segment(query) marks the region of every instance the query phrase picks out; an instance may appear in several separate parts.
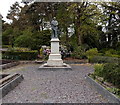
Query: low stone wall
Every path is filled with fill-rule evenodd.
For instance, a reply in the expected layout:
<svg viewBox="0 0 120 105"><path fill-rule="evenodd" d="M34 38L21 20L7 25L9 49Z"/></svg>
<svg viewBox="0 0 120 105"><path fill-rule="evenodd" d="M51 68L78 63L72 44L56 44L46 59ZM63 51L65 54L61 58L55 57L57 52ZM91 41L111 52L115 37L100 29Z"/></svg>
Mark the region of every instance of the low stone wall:
<svg viewBox="0 0 120 105"><path fill-rule="evenodd" d="M113 94L111 93L98 83L87 75L86 76L87 83L88 81L90 85L95 88L98 92L99 93L106 99L111 103L120 103L120 99Z"/></svg>
<svg viewBox="0 0 120 105"><path fill-rule="evenodd" d="M8 63L0 65L1 70L2 69L6 69L14 66L19 65L19 62L10 62L12 63Z"/></svg>
<svg viewBox="0 0 120 105"><path fill-rule="evenodd" d="M22 64L36 64L34 63L38 64L41 64L45 62L41 60L36 60L34 61L19 61L21 65Z"/></svg>
<svg viewBox="0 0 120 105"><path fill-rule="evenodd" d="M7 82L9 83L7 83L1 87L0 88L0 92L1 96L0 94L0 99L6 95L9 93L7 92L9 92L15 88L17 86L18 86L19 83L24 79L22 75L19 74L19 75L10 81Z"/></svg>
<svg viewBox="0 0 120 105"><path fill-rule="evenodd" d="M20 64L36 64L34 63L39 64L41 64L45 62L43 61L19 61L15 62L12 62L4 64L1 63L0 68L0 70L4 69L2 70L9 68L14 67L12 66L16 66Z"/></svg>

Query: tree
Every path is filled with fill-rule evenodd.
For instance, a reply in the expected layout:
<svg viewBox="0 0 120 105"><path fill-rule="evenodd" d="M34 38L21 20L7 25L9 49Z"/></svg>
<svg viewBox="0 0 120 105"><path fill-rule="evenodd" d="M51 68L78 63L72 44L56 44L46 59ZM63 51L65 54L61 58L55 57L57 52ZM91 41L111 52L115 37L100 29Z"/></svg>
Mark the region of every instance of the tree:
<svg viewBox="0 0 120 105"><path fill-rule="evenodd" d="M14 41L13 40L13 35L12 37L13 29L11 28L7 28L3 33L2 37L2 41L3 43L1 44L5 45L9 45L13 46Z"/></svg>
<svg viewBox="0 0 120 105"><path fill-rule="evenodd" d="M71 10L71 15L69 16L73 18L73 20L75 30L75 34L77 38L77 43L78 45L82 45L83 43L88 43L86 42L85 42L84 37L84 36L92 34L97 35L96 32L97 34L97 28L100 18L99 18L101 14L101 12L97 6L98 5L94 3L84 2L80 2L78 3L71 3L69 7L68 6L69 10L70 12ZM92 12L89 12L90 11Z"/></svg>
<svg viewBox="0 0 120 105"><path fill-rule="evenodd" d="M19 18L20 10L21 12L21 7L18 2L15 2L10 8L8 15L7 13L7 18L13 21L11 22L14 23L14 25L18 25L17 24L16 22ZM16 24L15 24L15 23L16 23Z"/></svg>
<svg viewBox="0 0 120 105"><path fill-rule="evenodd" d="M34 40L34 45L32 49L37 49L35 50L39 49L39 47L43 45L50 46L50 39L51 37L50 30L44 30L42 31L33 33L32 39L33 37Z"/></svg>
<svg viewBox="0 0 120 105"><path fill-rule="evenodd" d="M106 45L108 45L105 47L110 47L115 48L116 47L118 42L118 38L120 34L120 2L112 2L110 3L106 3L102 4L104 13L106 16L105 20L103 20L107 23L105 28L106 30L105 36L108 37L108 41Z"/></svg>
<svg viewBox="0 0 120 105"><path fill-rule="evenodd" d="M14 44L18 46L21 44L15 44L19 42L18 39L20 40L26 36L27 32L31 32L28 35L26 40L30 38L28 36L32 37L35 40L32 40L33 42L37 44L38 45L31 44L35 46L30 48L34 49L38 48L39 45L44 44L48 45L50 44L46 42L49 42L50 38L50 23L53 17L56 17L59 23L60 34L62 34L60 36L62 44L67 45L65 46L70 46L70 44L77 46L81 46L85 44L87 44L91 47L98 47L99 43L99 39L101 32L102 31L98 29L98 22L99 24L101 20L100 19L101 12L99 8L97 3L82 2L76 3L68 3L54 2L56 3L49 2L45 3L41 2L38 3L36 2L28 4L27 2L24 6L25 7L21 7L20 13L15 15L19 17L19 18L15 19L17 18L14 19L14 13L17 7L15 6L14 5L11 11L15 10L14 11L13 13L12 11L10 16L13 21L10 26L12 26L13 30L13 34L12 32L13 38L13 43L16 43ZM76 31L74 31L72 36L69 36L68 27L71 31L72 29ZM33 28L28 28L31 27ZM27 31L25 30L28 29ZM72 40L74 39L75 41ZM49 33L48 31L49 29Z"/></svg>
<svg viewBox="0 0 120 105"><path fill-rule="evenodd" d="M34 39L32 37L33 33L29 30L31 30L31 27L30 27L26 29L22 32L22 35L18 36L14 42L15 44L15 46L19 47L23 47L32 48L32 47L34 43Z"/></svg>
<svg viewBox="0 0 120 105"><path fill-rule="evenodd" d="M33 50L36 50L40 47L38 46L46 45L50 45L50 41L49 43L50 39L50 35L51 37L50 32L49 30L46 30L38 32L36 31L37 32L32 32L33 28L32 30L32 27L28 27L30 28L26 28L23 32L22 30L22 34L16 38L16 40L14 42L15 46L18 47L25 47L29 48Z"/></svg>
<svg viewBox="0 0 120 105"><path fill-rule="evenodd" d="M59 28L62 34L63 31L64 34L62 35L65 35L65 39L64 42L65 40L65 45L67 45L68 47L69 43L69 39L68 28L71 27L69 26L73 24L72 18L70 16L70 12L69 12L67 7L69 6L69 3L61 3L56 7L58 7L56 16L59 23Z"/></svg>

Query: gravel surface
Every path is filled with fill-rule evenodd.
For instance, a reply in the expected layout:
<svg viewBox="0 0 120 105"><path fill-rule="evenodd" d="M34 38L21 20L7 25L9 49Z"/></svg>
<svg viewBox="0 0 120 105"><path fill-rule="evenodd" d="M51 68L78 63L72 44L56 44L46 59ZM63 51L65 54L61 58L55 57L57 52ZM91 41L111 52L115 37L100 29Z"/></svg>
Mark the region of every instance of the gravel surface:
<svg viewBox="0 0 120 105"><path fill-rule="evenodd" d="M47 71L42 70L38 70L39 65L33 64L29 65L21 65L11 69L4 71L7 72L16 72L24 75L24 80L13 90L6 95L3 99L3 103L45 103L108 103L107 100L103 99L101 95L96 92L94 88L91 87L85 79L85 75L88 73L93 71L93 67L90 65L85 65L77 64L71 65L73 70L69 71L62 70L60 71L51 71L45 70Z"/></svg>

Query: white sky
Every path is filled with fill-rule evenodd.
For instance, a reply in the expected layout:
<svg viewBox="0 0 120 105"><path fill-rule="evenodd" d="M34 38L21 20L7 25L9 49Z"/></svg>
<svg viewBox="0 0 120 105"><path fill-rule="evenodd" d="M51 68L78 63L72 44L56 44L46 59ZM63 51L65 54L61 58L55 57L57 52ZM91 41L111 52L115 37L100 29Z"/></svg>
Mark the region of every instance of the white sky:
<svg viewBox="0 0 120 105"><path fill-rule="evenodd" d="M14 4L16 1L20 3L22 0L1 0L0 5L0 12L3 17L3 21L4 20L8 22L8 20L6 18L7 14L10 9L10 5L11 7L13 3Z"/></svg>

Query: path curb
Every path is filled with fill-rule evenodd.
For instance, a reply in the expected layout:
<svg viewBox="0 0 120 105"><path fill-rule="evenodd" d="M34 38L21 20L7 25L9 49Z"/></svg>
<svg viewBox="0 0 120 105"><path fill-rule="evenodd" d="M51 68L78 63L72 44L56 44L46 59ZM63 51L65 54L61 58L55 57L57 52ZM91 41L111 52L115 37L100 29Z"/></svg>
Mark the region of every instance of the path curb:
<svg viewBox="0 0 120 105"><path fill-rule="evenodd" d="M19 82L20 84L23 79L24 79L22 75L18 74L20 75L18 76L12 80L7 84L2 87L0 87L0 92L1 96L0 94L0 99L6 95L9 93L7 92L9 92L15 88L15 87L19 85Z"/></svg>
<svg viewBox="0 0 120 105"><path fill-rule="evenodd" d="M11 68L11 67L19 65L19 62L12 62L10 63L5 64L1 65L0 64L0 68L4 69Z"/></svg>
<svg viewBox="0 0 120 105"><path fill-rule="evenodd" d="M111 93L98 83L90 77L87 75L85 76L87 83L88 81L90 85L95 88L98 92L99 93L111 103L120 103L120 99L113 94Z"/></svg>

